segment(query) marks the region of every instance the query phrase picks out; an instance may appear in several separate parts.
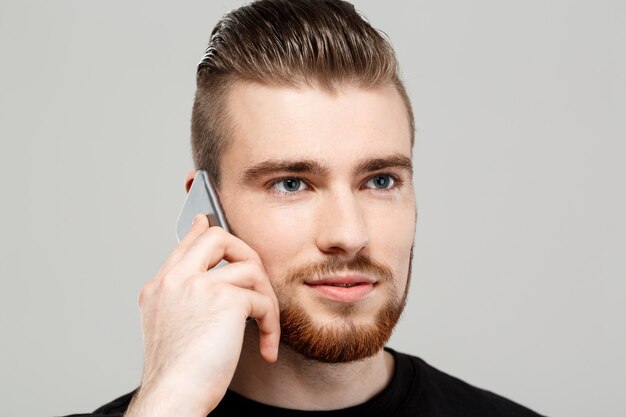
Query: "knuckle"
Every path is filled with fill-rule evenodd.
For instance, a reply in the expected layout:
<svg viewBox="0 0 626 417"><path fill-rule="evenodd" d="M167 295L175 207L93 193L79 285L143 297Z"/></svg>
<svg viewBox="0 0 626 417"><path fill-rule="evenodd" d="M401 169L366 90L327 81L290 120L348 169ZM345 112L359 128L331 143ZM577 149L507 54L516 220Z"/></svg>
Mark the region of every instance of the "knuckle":
<svg viewBox="0 0 626 417"><path fill-rule="evenodd" d="M265 269L261 259L257 252L253 250L252 251L252 261L256 263L265 274Z"/></svg>
<svg viewBox="0 0 626 417"><path fill-rule="evenodd" d="M274 311L273 305L272 301L270 297L266 295L263 295L257 299L260 306L260 310L264 316L272 315Z"/></svg>
<svg viewBox="0 0 626 417"><path fill-rule="evenodd" d="M154 282L150 281L141 289L137 297L137 302L140 308L142 308L147 302L152 295L154 291Z"/></svg>
<svg viewBox="0 0 626 417"><path fill-rule="evenodd" d="M255 279L264 274L264 272L261 266L256 262L252 260L248 260L248 261L241 262L245 272L255 278Z"/></svg>
<svg viewBox="0 0 626 417"><path fill-rule="evenodd" d="M254 265L254 269L255 279L259 280L260 281L265 281L269 282L269 277L263 265L261 264L255 263Z"/></svg>
<svg viewBox="0 0 626 417"><path fill-rule="evenodd" d="M224 231L220 227L214 226L208 228L201 233L197 244L215 247L219 245L223 242L224 238Z"/></svg>
<svg viewBox="0 0 626 417"><path fill-rule="evenodd" d="M264 274L265 272L265 267L263 266L263 262L261 261L261 257L255 252L253 251L252 259L250 261L257 265L259 268L259 270L263 271Z"/></svg>
<svg viewBox="0 0 626 417"><path fill-rule="evenodd" d="M158 291L167 293L173 290L175 286L174 278L173 274L169 273L164 275L163 275L159 281L158 282Z"/></svg>

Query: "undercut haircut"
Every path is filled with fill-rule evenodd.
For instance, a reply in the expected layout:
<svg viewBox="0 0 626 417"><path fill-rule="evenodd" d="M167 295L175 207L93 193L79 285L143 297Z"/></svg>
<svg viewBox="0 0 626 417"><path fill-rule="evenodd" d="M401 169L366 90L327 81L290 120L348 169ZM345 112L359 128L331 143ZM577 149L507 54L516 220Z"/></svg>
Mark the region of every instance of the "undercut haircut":
<svg viewBox="0 0 626 417"><path fill-rule="evenodd" d="M219 160L228 145L233 128L227 106L227 99L230 88L235 82L254 82L266 85L290 87L317 87L332 91L344 84L367 88L391 85L396 87L406 106L412 145L414 140L414 119L408 94L399 76L398 62L390 42L361 16L350 2L339 0L258 0L232 11L224 16L213 29L205 54L197 69L196 81L197 85L191 120L191 145L194 164L197 170L206 170L216 186L220 185Z"/></svg>

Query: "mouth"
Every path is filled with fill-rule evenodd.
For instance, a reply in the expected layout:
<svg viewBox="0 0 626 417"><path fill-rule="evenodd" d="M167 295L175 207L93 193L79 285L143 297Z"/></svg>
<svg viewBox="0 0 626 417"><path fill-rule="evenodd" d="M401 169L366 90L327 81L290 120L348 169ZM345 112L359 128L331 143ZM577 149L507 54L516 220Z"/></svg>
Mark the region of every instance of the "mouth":
<svg viewBox="0 0 626 417"><path fill-rule="evenodd" d="M363 299L372 293L378 282L366 276L354 275L350 276L336 277L327 277L317 280L305 282L308 287L315 291L324 298L334 301L341 302L355 302Z"/></svg>

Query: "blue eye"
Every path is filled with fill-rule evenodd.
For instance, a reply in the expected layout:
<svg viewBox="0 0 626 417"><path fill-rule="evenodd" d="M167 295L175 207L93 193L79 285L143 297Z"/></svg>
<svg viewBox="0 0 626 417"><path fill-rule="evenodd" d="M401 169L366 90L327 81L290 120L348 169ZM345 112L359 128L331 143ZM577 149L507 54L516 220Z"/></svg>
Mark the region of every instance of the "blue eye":
<svg viewBox="0 0 626 417"><path fill-rule="evenodd" d="M396 184L396 180L392 176L385 174L381 174L373 177L367 181L366 186L367 188L382 189L384 190L393 188Z"/></svg>
<svg viewBox="0 0 626 417"><path fill-rule="evenodd" d="M304 182L300 179L296 178L287 178L278 180L272 184L272 189L276 192L280 194L290 193L294 193L308 188Z"/></svg>

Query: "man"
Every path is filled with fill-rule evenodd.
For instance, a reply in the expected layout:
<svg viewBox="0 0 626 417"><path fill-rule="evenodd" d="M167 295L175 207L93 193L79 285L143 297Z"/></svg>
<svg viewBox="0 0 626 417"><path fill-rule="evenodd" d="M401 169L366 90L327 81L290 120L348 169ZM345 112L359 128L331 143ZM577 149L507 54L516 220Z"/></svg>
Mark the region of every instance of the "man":
<svg viewBox="0 0 626 417"><path fill-rule="evenodd" d="M144 371L139 389L100 408L92 415L159 416L319 415L348 416L378 415L413 416L537 416L534 412L494 394L472 386L435 369L421 360L384 347L403 309L408 289L417 214L412 179L413 115L392 48L386 40L357 14L351 4L338 0L260 0L229 13L217 24L197 73L197 89L192 118L192 149L196 168L206 170L215 184L232 234L209 224L206 216L198 216L187 235L140 294L145 353ZM195 174L193 170L185 179L188 191ZM214 268L223 258L229 264Z"/></svg>

